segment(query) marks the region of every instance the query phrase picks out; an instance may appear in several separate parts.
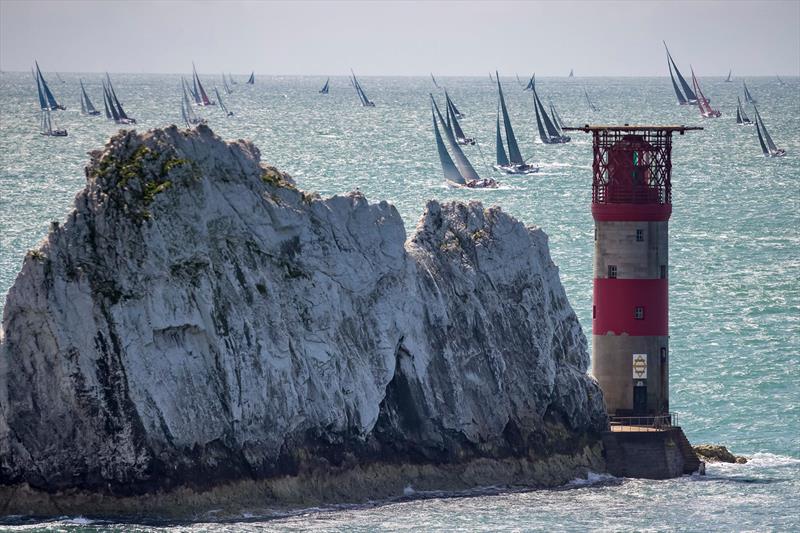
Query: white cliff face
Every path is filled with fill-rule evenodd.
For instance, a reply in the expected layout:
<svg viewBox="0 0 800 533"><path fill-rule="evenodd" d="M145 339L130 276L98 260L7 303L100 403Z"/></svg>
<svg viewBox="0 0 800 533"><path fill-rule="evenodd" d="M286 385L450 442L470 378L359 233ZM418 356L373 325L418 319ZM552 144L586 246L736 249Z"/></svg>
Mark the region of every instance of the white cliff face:
<svg viewBox="0 0 800 533"><path fill-rule="evenodd" d="M606 426L601 393L589 376L585 337L565 295L542 230L527 228L495 207L431 202L408 242L400 215L388 203L370 204L358 193L325 199L298 191L289 177L259 163L259 151L248 142L224 143L203 126L189 132L171 128L144 133L120 133L87 166L87 188L76 197L75 209L64 225L54 226L40 249L29 253L6 301L0 338L0 485L24 482L41 489L114 487L121 492L276 475L357 462L453 463L479 457L538 457L570 445L548 429L555 424L581 442Z"/></svg>

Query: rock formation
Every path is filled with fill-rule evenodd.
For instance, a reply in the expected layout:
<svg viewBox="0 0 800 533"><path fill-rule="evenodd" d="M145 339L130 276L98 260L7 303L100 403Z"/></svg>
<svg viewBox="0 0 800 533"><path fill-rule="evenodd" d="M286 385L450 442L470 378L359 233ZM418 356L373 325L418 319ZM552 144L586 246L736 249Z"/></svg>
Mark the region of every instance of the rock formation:
<svg viewBox="0 0 800 533"><path fill-rule="evenodd" d="M264 489L257 497L285 501L356 500L400 493L405 485L446 489L488 484L560 484L589 468L602 469L597 434L607 426L600 389L587 374L587 343L550 258L546 235L509 217L498 208L431 201L409 241L397 210L385 202L371 204L358 192L326 199L299 191L289 176L260 163L259 150L247 141L223 142L204 125L189 131L173 127L141 134L121 131L103 150L91 153L86 184L65 224L54 223L41 248L29 252L7 298L0 335L0 502L7 512L24 510L43 493L55 509L97 509L93 493L142 500L156 491L211 491L240 482Z"/></svg>

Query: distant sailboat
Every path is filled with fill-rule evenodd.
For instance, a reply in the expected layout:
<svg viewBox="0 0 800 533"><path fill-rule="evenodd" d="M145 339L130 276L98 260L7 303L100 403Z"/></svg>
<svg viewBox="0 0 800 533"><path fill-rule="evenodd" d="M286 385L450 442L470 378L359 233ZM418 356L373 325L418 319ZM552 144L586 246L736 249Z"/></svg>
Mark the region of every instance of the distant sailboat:
<svg viewBox="0 0 800 533"><path fill-rule="evenodd" d="M206 106L215 105L215 102L210 100L207 95L203 87L196 70L194 63L193 64L193 81L196 87L197 99L196 104L202 106Z"/></svg>
<svg viewBox="0 0 800 533"><path fill-rule="evenodd" d="M506 140L508 148L507 162L498 157L498 160L494 168L508 174L529 174L538 172L539 168L534 165L527 164L524 160L519 149L515 135L511 124L498 74L496 75L499 101L500 110L502 114ZM502 140L498 130L497 139ZM497 149L498 155L500 155L500 149Z"/></svg>
<svg viewBox="0 0 800 533"><path fill-rule="evenodd" d="M731 76L732 72L732 69L729 69L729 72L726 79L723 81L728 82L732 82Z"/></svg>
<svg viewBox="0 0 800 533"><path fill-rule="evenodd" d="M752 125L752 122L746 114L740 99L737 95L737 113L736 118L737 124L742 125Z"/></svg>
<svg viewBox="0 0 800 533"><path fill-rule="evenodd" d="M368 98L352 70L351 68L352 78L351 80L363 107L375 107L375 104L371 101Z"/></svg>
<svg viewBox="0 0 800 533"><path fill-rule="evenodd" d="M588 94L586 87L584 85L584 93L586 101L591 111L595 112L598 111L598 110L591 100Z"/></svg>
<svg viewBox="0 0 800 533"><path fill-rule="evenodd" d="M104 89L107 94L109 108L110 108L112 117L115 122L121 124L135 124L136 120L127 115L118 99L108 73L106 73L106 82L104 85Z"/></svg>
<svg viewBox="0 0 800 533"><path fill-rule="evenodd" d="M781 157L786 154L785 150L781 149L776 146L767 130L761 117L757 109L754 104L755 114L758 138L764 155L768 157Z"/></svg>
<svg viewBox="0 0 800 533"><path fill-rule="evenodd" d="M746 104L747 103L754 104L758 102L753 98L746 85L746 82L743 81L744 95Z"/></svg>
<svg viewBox="0 0 800 533"><path fill-rule="evenodd" d="M184 121L188 127L199 124L205 124L206 120L197 116L189 99L189 89L186 81L182 76L181 80L182 84L182 93L181 110Z"/></svg>
<svg viewBox="0 0 800 533"><path fill-rule="evenodd" d="M437 148L445 179L449 183L457 186L471 188L496 188L499 184L492 178L481 179L461 149L451 129L447 126L431 93L433 125ZM452 159L442 138L439 128L439 123L443 127L450 149L453 153Z"/></svg>
<svg viewBox="0 0 800 533"><path fill-rule="evenodd" d="M573 78L574 77L574 73L573 69L571 69L568 76L569 78Z"/></svg>
<svg viewBox="0 0 800 533"><path fill-rule="evenodd" d="M529 90L533 90L535 86L535 72L529 80L528 83L524 89L525 91Z"/></svg>
<svg viewBox="0 0 800 533"><path fill-rule="evenodd" d="M436 88L440 88L433 74L431 73L430 75L434 85Z"/></svg>
<svg viewBox="0 0 800 533"><path fill-rule="evenodd" d="M39 76L36 76L38 98L41 111L41 134L47 136L67 136L67 130L63 129L53 128L51 113L51 109L44 93L41 81Z"/></svg>
<svg viewBox="0 0 800 533"><path fill-rule="evenodd" d="M330 78L328 78L323 86L319 91L320 94L329 94L329 84Z"/></svg>
<svg viewBox="0 0 800 533"><path fill-rule="evenodd" d="M465 115L459 111L452 100L449 96L447 92L448 91L445 91L446 101L447 99L448 106L452 111L454 115L455 116L459 119L461 119L465 118Z"/></svg>
<svg viewBox="0 0 800 533"><path fill-rule="evenodd" d="M788 84L783 80L781 79L779 75L776 75L776 77L778 81L781 86L785 86Z"/></svg>
<svg viewBox="0 0 800 533"><path fill-rule="evenodd" d="M225 93L228 95L232 94L232 90L229 86L228 82L227 82L225 74L223 72L222 77L223 85Z"/></svg>
<svg viewBox="0 0 800 533"><path fill-rule="evenodd" d="M457 143L463 145L475 145L475 139L466 137L457 119L458 115L457 111L451 101L446 90L445 92L446 102L448 117L448 125L452 127Z"/></svg>
<svg viewBox="0 0 800 533"><path fill-rule="evenodd" d="M48 104L48 109L53 110L66 110L65 106L58 104L43 76L37 62L35 61L36 74L41 84L43 93Z"/></svg>
<svg viewBox="0 0 800 533"><path fill-rule="evenodd" d="M670 75L679 105L697 105L697 98L693 91L679 71L669 51L665 42L664 44L668 58L668 69L670 69ZM673 75L673 68L682 88L682 92L678 86Z"/></svg>
<svg viewBox="0 0 800 533"><path fill-rule="evenodd" d="M233 79L232 74L229 73L228 76L230 84L231 85L237 85L238 83Z"/></svg>
<svg viewBox="0 0 800 533"><path fill-rule="evenodd" d="M712 108L709 103L709 102L703 94L701 90L693 69L690 65L694 90L696 94L697 101L702 118L717 118L721 116L721 112Z"/></svg>
<svg viewBox="0 0 800 533"><path fill-rule="evenodd" d="M234 113L230 111L229 110L225 105L219 92L215 86L214 88L214 92L215 92L220 109L226 114L226 116L230 117L234 115Z"/></svg>
<svg viewBox="0 0 800 533"><path fill-rule="evenodd" d="M252 85L255 83L254 75L254 71L252 71L250 76L246 83Z"/></svg>
<svg viewBox="0 0 800 533"><path fill-rule="evenodd" d="M89 98L84 86L82 79L79 79L81 90L81 110L82 114L86 115L95 116L101 114L96 109Z"/></svg>
<svg viewBox="0 0 800 533"><path fill-rule="evenodd" d="M541 141L545 144L562 144L570 142L571 138L564 135L554 123L548 115L543 106L534 87L533 91L534 109L537 123L537 127Z"/></svg>

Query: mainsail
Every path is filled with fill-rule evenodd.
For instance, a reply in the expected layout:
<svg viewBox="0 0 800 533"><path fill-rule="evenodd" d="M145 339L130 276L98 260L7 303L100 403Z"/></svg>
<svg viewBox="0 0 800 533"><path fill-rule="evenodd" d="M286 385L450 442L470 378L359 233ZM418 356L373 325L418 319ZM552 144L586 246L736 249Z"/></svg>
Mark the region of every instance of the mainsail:
<svg viewBox="0 0 800 533"><path fill-rule="evenodd" d="M455 160L455 164L463 178L468 181L481 179L462 151L450 129L445 128L445 135ZM440 123L444 126L445 122L440 112L432 94L430 95L435 112L438 117Z"/></svg>
<svg viewBox="0 0 800 533"><path fill-rule="evenodd" d="M743 81L744 94L746 103L754 104L758 102L753 98L746 85L746 82Z"/></svg>
<svg viewBox="0 0 800 533"><path fill-rule="evenodd" d="M62 105L58 104L42 74L37 61L35 60L36 72L41 83L43 92L46 99L48 103L49 109L54 110L60 109L65 110L66 108Z"/></svg>
<svg viewBox="0 0 800 533"><path fill-rule="evenodd" d="M500 111L498 106L496 118L496 160L498 166L508 166L509 162L508 158L506 154L500 129Z"/></svg>
<svg viewBox="0 0 800 533"><path fill-rule="evenodd" d="M436 104L432 104L432 114L434 130L438 153L443 171L445 180L464 185L466 182L454 163L445 146L438 127L436 115L433 106Z"/></svg>
<svg viewBox="0 0 800 533"><path fill-rule="evenodd" d="M668 56L668 59L672 66L683 90L684 95L686 100L691 104L695 104L697 99L692 89L681 74L670 53L665 42L664 41L664 45Z"/></svg>
<svg viewBox="0 0 800 533"><path fill-rule="evenodd" d="M675 80L669 58L668 59L668 68L670 75L671 80L679 105L685 105L688 103L686 99L678 86L677 82Z"/></svg>
<svg viewBox="0 0 800 533"><path fill-rule="evenodd" d="M765 144L764 139L762 136L761 129L759 124L758 117L756 123L758 137L762 151L765 156L769 156L770 155L770 151L769 150Z"/></svg>
<svg viewBox="0 0 800 533"><path fill-rule="evenodd" d="M519 149L513 130L505 103L502 89L499 78L499 74L496 73L497 83L501 110L503 118L504 126L508 148L508 154L510 162L517 165L523 165L524 161Z"/></svg>

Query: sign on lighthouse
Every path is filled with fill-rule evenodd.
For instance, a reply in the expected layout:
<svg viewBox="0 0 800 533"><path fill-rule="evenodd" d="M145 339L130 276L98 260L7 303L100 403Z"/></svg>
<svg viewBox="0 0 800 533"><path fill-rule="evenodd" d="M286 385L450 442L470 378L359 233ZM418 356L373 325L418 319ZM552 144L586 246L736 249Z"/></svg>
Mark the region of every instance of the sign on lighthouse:
<svg viewBox="0 0 800 533"><path fill-rule="evenodd" d="M633 361L632 366L634 379L647 379L647 354L633 354Z"/></svg>

